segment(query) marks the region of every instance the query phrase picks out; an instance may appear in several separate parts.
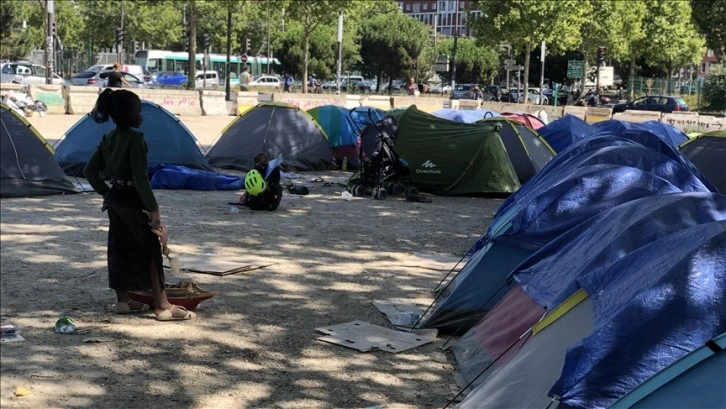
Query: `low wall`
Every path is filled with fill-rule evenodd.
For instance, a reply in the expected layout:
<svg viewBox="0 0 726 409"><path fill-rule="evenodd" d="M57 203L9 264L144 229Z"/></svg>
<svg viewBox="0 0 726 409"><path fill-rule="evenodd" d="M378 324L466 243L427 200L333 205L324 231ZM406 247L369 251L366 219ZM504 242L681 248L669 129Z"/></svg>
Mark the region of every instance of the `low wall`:
<svg viewBox="0 0 726 409"><path fill-rule="evenodd" d="M63 86L63 92L67 114L84 114L90 112L94 106L102 88L89 86Z"/></svg>
<svg viewBox="0 0 726 409"><path fill-rule="evenodd" d="M569 106L565 106L563 112L563 116L566 115L572 115L577 117L583 120L583 121L587 119L586 118L587 108L585 107L576 106L568 105Z"/></svg>
<svg viewBox="0 0 726 409"><path fill-rule="evenodd" d="M43 102L48 108L46 114L66 114L66 103L64 98L63 87L62 85L33 84L28 86L28 93L33 100L37 100Z"/></svg>
<svg viewBox="0 0 726 409"><path fill-rule="evenodd" d="M681 113L666 113L661 115L661 121L669 124L687 133L692 132L707 132L717 130L726 130L726 118L722 117L721 118L712 116L702 116L693 113L689 114Z"/></svg>
<svg viewBox="0 0 726 409"><path fill-rule="evenodd" d="M377 108L386 111L390 110L392 107L392 97L385 95L365 95L361 100L361 106L365 106Z"/></svg>
<svg viewBox="0 0 726 409"><path fill-rule="evenodd" d="M439 98L432 98L409 96L393 96L391 99L392 108L406 108L414 104L419 110L429 113L436 111L443 108L443 99Z"/></svg>
<svg viewBox="0 0 726 409"><path fill-rule="evenodd" d="M589 123L594 123L611 119L612 115L612 108L592 107L588 107L586 111L586 116L585 120Z"/></svg>
<svg viewBox="0 0 726 409"><path fill-rule="evenodd" d="M183 116L198 116L202 115L199 91L183 90L157 89L129 89L138 95L141 99L156 103L176 115Z"/></svg>
<svg viewBox="0 0 726 409"><path fill-rule="evenodd" d="M260 94L257 92L245 91L237 92L236 101L236 114L241 114L254 107L260 102L258 98Z"/></svg>
<svg viewBox="0 0 726 409"><path fill-rule="evenodd" d="M230 115L227 111L225 95L225 91L203 90L199 90L202 114L202 115L209 116L219 116Z"/></svg>
<svg viewBox="0 0 726 409"><path fill-rule="evenodd" d="M272 93L272 100L274 101L283 102L297 107L305 111L317 107L325 105L334 105L349 108L353 108L359 106L360 97L354 98L350 103L352 106L348 106L349 103L346 94L314 94L292 93Z"/></svg>
<svg viewBox="0 0 726 409"><path fill-rule="evenodd" d="M621 113L617 113L613 114L613 119L616 119L624 121L637 123L649 121L651 120L660 121L661 113L652 111L646 111L628 110Z"/></svg>

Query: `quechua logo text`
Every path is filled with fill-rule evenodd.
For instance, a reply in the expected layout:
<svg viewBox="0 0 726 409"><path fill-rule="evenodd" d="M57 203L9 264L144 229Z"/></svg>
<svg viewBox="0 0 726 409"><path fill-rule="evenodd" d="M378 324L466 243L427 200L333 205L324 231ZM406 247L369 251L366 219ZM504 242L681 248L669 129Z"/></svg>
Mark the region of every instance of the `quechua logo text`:
<svg viewBox="0 0 726 409"><path fill-rule="evenodd" d="M427 160L421 164L419 168L416 169L416 173L435 174L442 174L441 170L437 169L437 165L433 162L431 160Z"/></svg>

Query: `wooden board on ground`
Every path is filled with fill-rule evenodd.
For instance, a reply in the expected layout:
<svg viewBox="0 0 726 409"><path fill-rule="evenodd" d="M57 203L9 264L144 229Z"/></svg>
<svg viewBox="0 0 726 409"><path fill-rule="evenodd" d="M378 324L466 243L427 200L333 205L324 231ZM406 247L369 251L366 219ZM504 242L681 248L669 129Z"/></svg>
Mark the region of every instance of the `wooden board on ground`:
<svg viewBox="0 0 726 409"><path fill-rule="evenodd" d="M328 335L315 339L335 344L358 350L361 352L367 352L375 348L388 352L395 353L418 347L426 344L432 342L431 338L426 337L416 334L394 330L378 326L362 321L357 320L346 323L331 326L315 328L316 332L317 331Z"/></svg>
<svg viewBox="0 0 726 409"><path fill-rule="evenodd" d="M181 255L177 257L182 270L191 272L209 274L221 276L246 272L262 268L275 264L260 258L252 257L241 257L235 256L231 257L227 257L219 255ZM165 260L165 267L169 267L168 260Z"/></svg>
<svg viewBox="0 0 726 409"><path fill-rule="evenodd" d="M408 256L404 261L403 265L407 267L415 267L429 269L433 270L450 271L455 268L455 271L459 271L468 260L460 257L456 257L440 255L417 253Z"/></svg>

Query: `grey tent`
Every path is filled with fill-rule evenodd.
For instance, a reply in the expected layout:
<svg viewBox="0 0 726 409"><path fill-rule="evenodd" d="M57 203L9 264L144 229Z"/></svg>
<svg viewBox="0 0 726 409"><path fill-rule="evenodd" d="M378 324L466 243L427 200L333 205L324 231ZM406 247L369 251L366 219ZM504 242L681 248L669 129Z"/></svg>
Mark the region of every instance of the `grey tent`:
<svg viewBox="0 0 726 409"><path fill-rule="evenodd" d="M4 104L0 104L0 131L1 143L0 147L1 161L0 197L20 197L72 193L80 192L67 177L55 160L53 149L25 118Z"/></svg>
<svg viewBox="0 0 726 409"><path fill-rule="evenodd" d="M719 130L701 134L696 137L681 144L679 147L680 152L690 159L693 163L716 187L720 193L726 194L726 130Z"/></svg>
<svg viewBox="0 0 726 409"><path fill-rule="evenodd" d="M219 168L233 169L246 171L253 167L253 157L260 152L264 152L271 158L282 156L285 170L322 170L333 169L335 165L332 152L324 132L309 114L292 105L279 102L267 102L260 104L240 115L227 126L207 154L209 164Z"/></svg>

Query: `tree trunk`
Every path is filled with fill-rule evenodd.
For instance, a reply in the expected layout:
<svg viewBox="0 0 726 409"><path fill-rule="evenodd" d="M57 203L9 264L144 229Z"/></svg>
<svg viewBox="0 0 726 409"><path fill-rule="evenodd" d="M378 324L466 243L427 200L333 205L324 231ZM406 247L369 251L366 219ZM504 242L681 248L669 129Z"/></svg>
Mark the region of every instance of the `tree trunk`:
<svg viewBox="0 0 726 409"><path fill-rule="evenodd" d="M311 32L306 28L304 32L304 45L303 66L303 70L302 87L302 91L304 94L307 93L308 87L308 74L309 52L309 47Z"/></svg>
<svg viewBox="0 0 726 409"><path fill-rule="evenodd" d="M189 5L189 18L188 22L189 26L189 49L188 64L187 89L195 90L196 57L196 20L197 20L195 0L189 0L188 7Z"/></svg>
<svg viewBox="0 0 726 409"><path fill-rule="evenodd" d="M527 43L525 46L524 74L520 79L520 87L523 79L525 83L523 89L523 101L525 104L528 103L528 92L529 88L528 84L529 72L530 59L531 49L531 44Z"/></svg>
<svg viewBox="0 0 726 409"><path fill-rule="evenodd" d="M635 77L635 68L636 64L635 62L636 56L634 52L631 56L630 66L629 79L629 98L631 101L634 99Z"/></svg>

